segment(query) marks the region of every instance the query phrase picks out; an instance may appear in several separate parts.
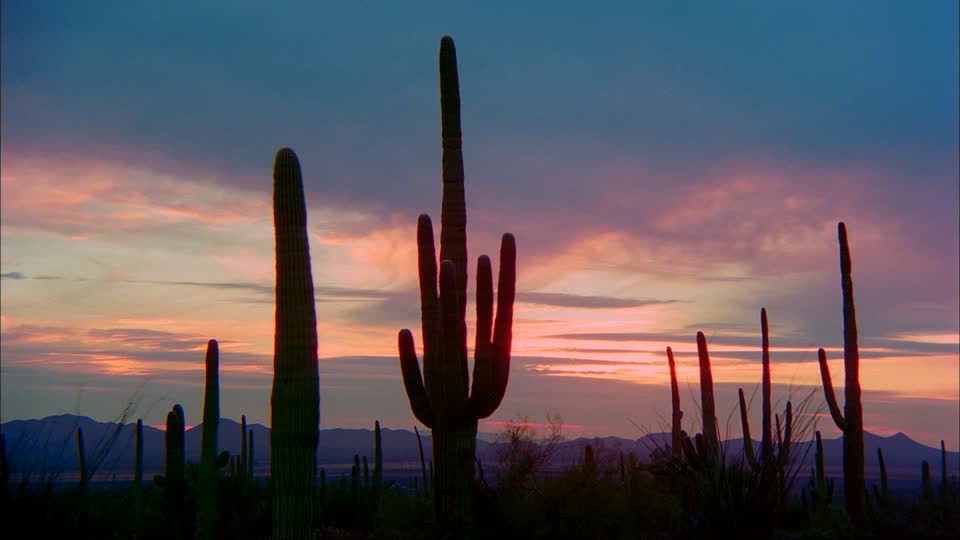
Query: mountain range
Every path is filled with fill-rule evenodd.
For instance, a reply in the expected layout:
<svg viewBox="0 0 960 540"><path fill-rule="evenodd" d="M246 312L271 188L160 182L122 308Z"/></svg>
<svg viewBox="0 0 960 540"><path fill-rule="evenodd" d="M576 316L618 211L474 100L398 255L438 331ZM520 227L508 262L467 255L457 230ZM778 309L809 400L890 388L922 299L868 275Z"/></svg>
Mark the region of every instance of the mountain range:
<svg viewBox="0 0 960 540"><path fill-rule="evenodd" d="M96 421L88 417L66 414L31 420L16 420L0 424L0 432L5 438L9 465L12 473L30 478L71 478L77 471L75 433L78 427L83 429L88 464L99 478L129 478L132 472L135 424ZM882 448L892 489L908 490L913 485L920 486L921 461L928 461L937 484L941 466L941 449L925 446L900 433L885 437L865 432L866 474L869 483L880 477L876 448ZM616 463L620 452L627 456L632 451L642 463L649 462L652 450L665 447L670 441L670 433L650 433L636 440L617 437L581 438L561 442L555 449L552 460L554 467L562 467L583 460L583 447L592 445L598 462ZM317 452L318 465L333 471L349 470L355 455L372 457L374 441L372 429L320 429ZM415 432L408 430L382 429L384 467L419 473L419 451ZM149 477L163 471L164 431L144 425L144 472ZM259 424L247 424L254 439L254 463L257 475L269 474L269 428ZM481 434L477 442L477 455L481 462L495 467L498 457L507 445L492 434ZM219 448L236 455L240 446L241 428L239 423L230 419L221 419L219 429ZM842 438L823 440L826 474L838 478L842 477ZM185 431L187 461L199 462L202 426L198 425ZM805 459L800 476L803 482L813 458L813 441L796 443L795 454ZM725 455L731 459L740 456L743 448L742 438L724 441ZM960 452L947 452L948 475L956 475L960 469ZM431 459L431 442L428 430L424 430L421 435L426 460Z"/></svg>

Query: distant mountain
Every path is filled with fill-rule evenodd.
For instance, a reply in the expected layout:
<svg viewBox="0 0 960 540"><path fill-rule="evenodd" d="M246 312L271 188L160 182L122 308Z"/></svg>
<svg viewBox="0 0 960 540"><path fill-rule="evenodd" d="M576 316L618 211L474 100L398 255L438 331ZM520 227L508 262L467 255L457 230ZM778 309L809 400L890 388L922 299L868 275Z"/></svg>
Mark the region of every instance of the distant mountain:
<svg viewBox="0 0 960 540"><path fill-rule="evenodd" d="M12 471L40 478L59 475L70 477L76 473L75 430L83 427L88 462L96 467L97 476L105 479L115 474L120 478L129 477L132 471L135 424L102 423L83 416L59 415L37 420L17 420L0 424L0 431L6 438L8 457ZM887 437L864 433L868 484L878 478L877 449L882 447L891 483L919 484L920 464L925 460L930 463L932 473L938 477L940 469L940 449L923 446L902 433ZM584 438L561 442L554 454L554 465L561 466L582 462L584 446L591 444L598 462L616 463L619 453L636 455L641 462L649 462L651 451L669 445L670 433L652 433L635 440L616 437ZM373 458L373 434L371 429L320 429L317 454L318 464L334 470L350 466L355 454ZM420 467L416 436L411 430L382 429L384 461L395 466ZM163 472L164 431L144 425L144 469L147 477ZM262 475L269 471L269 428L258 424L248 424L248 430L253 433L255 469ZM219 428L219 448L237 456L240 446L240 423L230 419L222 419ZM842 474L842 438L823 440L827 475L839 478ZM504 444L488 435L477 440L477 455L484 464L495 464ZM186 431L187 461L199 462L201 426L196 426ZM730 439L723 444L728 459L739 457L743 449L742 439ZM813 461L813 441L797 443L798 456L806 455L807 469ZM948 452L948 474L956 475L960 466L960 452ZM421 434L426 459L431 459L431 441L428 430ZM801 474L802 483L809 473L805 470Z"/></svg>

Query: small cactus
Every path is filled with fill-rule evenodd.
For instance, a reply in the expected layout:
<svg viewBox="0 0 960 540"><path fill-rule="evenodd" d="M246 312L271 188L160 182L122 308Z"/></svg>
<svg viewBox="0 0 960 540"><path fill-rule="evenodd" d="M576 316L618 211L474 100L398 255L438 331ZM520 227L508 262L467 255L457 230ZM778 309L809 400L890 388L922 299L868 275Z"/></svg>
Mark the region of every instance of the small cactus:
<svg viewBox="0 0 960 540"><path fill-rule="evenodd" d="M83 432L82 428L78 427L76 430L76 445L79 473L79 487L84 490L87 486L89 481L89 469L87 468Z"/></svg>
<svg viewBox="0 0 960 540"><path fill-rule="evenodd" d="M697 332L697 342L700 372L701 403L703 420L703 433L705 454L713 465L719 461L719 434L716 414L711 364L705 336L702 332Z"/></svg>
<svg viewBox="0 0 960 540"><path fill-rule="evenodd" d="M673 352L671 347L666 347L671 383L671 402L672 410L671 451L674 458L678 458L682 452L681 444L682 421L683 413L680 407L680 396L675 363Z"/></svg>
<svg viewBox="0 0 960 540"><path fill-rule="evenodd" d="M752 466L756 466L756 462L752 438L751 438L748 414L747 406L745 400L744 393L742 388L738 388L738 393L744 450L744 456L748 464Z"/></svg>

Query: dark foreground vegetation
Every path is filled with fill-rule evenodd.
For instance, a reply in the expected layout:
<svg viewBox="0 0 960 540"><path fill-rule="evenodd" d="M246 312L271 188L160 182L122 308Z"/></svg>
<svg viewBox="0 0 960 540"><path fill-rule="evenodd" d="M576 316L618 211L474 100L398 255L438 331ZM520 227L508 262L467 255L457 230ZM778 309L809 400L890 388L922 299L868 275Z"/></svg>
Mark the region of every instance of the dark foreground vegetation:
<svg viewBox="0 0 960 540"><path fill-rule="evenodd" d="M826 477L819 433L811 433L816 410L814 393L775 412L771 403L770 339L766 311L761 309L762 414L760 446L755 449L750 434L748 406L740 390L741 421L745 442L743 455L726 456L720 441L710 357L704 333L696 334L700 372L699 432L691 436L684 430L672 349L665 350L671 373L672 418L670 443L656 449L651 463L640 463L638 457L587 446L577 464L558 470L549 468L560 435L558 427L539 438L522 423L508 428L500 458L485 468L476 455L477 422L495 412L504 397L509 379L517 257L515 238L503 235L495 306L491 259L479 256L476 269L476 338L472 374L468 368L466 214L457 62L452 38L441 39L440 62L443 197L438 261L430 216L419 217L417 235L422 323L422 363L417 354L412 331L402 330L398 336L400 369L411 409L418 421L431 430L433 463L423 461L415 484L385 481L379 425L372 464L357 456L349 477L328 478L316 461L319 414L316 313L300 164L292 149L277 152L273 181L276 252L276 320L268 478L255 480L252 470L254 442L244 434L239 457L218 451L219 397L217 341L211 339L207 349L200 463L187 463L184 448L184 410L176 404L166 416L164 475L143 479L142 423L137 431L133 483L126 489L98 489L90 482L97 463L89 461L82 431L75 432L79 467L77 486L56 490L48 483L13 482L1 451L2 538L274 539L375 538L623 539L634 538L960 538L960 490L955 479L948 478L944 449L938 483L927 462L919 464L920 497L898 496L889 491L881 452L881 482L867 491L857 333L850 248L845 223L838 224L844 341L844 405L840 410L823 348L818 352L826 405L843 438L843 472L840 480ZM797 442L816 438L812 456ZM816 463L810 476L799 477L808 459Z"/></svg>

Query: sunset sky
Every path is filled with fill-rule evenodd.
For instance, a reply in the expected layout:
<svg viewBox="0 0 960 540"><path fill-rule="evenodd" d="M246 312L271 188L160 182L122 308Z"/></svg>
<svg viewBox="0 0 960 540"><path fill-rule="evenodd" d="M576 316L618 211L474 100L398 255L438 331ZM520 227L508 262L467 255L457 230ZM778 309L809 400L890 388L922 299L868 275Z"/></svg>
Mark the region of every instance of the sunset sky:
<svg viewBox="0 0 960 540"><path fill-rule="evenodd" d="M44 2L4 0L0 17L2 76L0 128L0 417L5 421L70 412L112 421L132 399L147 424L160 425L172 403L183 403L189 425L200 421L205 340L221 342L221 415L268 425L272 368L274 271L271 178L273 153L283 145L296 149L304 171L320 345L321 427L415 426L403 391L396 348L397 330L411 327L420 346L415 233L417 214L430 213L438 225L441 189L437 52L441 35L454 36L459 59L470 258L489 253L496 269L500 234L517 236L519 273L513 363L505 400L480 430L496 432L506 420L560 413L568 436L616 435L633 438L669 428L670 408L666 345L677 351L686 430L700 431L695 332L705 331L712 353L721 428L737 437L736 388L753 395L754 433L759 433L760 307L770 312L775 401L798 400L820 385L816 347L826 347L839 396L843 380L841 302L836 225L844 220L850 235L862 355L861 372L865 429L886 436L900 431L926 444L960 448L960 155L958 151L958 2L678 2L587 5L573 2L282 2ZM839 435L827 413L817 425L827 437ZM812 405L827 411L819 390Z"/></svg>

